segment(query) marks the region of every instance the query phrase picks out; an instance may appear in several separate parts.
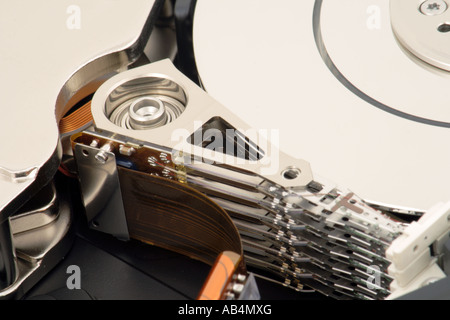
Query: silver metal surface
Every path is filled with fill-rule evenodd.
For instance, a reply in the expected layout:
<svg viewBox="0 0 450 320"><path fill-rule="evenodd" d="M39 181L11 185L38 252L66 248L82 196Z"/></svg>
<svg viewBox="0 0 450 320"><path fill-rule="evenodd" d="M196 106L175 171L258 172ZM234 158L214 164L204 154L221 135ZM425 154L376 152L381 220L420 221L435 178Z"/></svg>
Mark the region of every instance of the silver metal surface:
<svg viewBox="0 0 450 320"><path fill-rule="evenodd" d="M102 146L99 151L96 152L94 157L96 161L103 165L108 161L109 156L113 150L113 149L112 145L108 144L106 144ZM83 155L86 155L88 152L89 151L85 150L83 151ZM96 144L95 142L94 145Z"/></svg>
<svg viewBox="0 0 450 320"><path fill-rule="evenodd" d="M0 148L5 151L0 154L0 221L4 221L25 201L51 179L59 164L60 152L57 123L64 113L80 99L93 92L109 75L124 68L140 56L150 31L150 17L155 1L136 0L131 7L128 1L116 1L100 0L95 2L83 0L74 5L72 1L51 0L46 2L26 1L4 3L0 4L0 37L1 41L0 66L2 71L0 93L2 104L0 122L0 136L5 137L0 144ZM30 49L34 53L30 59Z"/></svg>
<svg viewBox="0 0 450 320"><path fill-rule="evenodd" d="M431 16L439 15L443 13L447 10L448 6L446 2L443 0L428 0L423 2L420 6L420 10L423 14Z"/></svg>
<svg viewBox="0 0 450 320"><path fill-rule="evenodd" d="M10 217L10 222L12 234L16 234L45 226L53 222L58 218L59 210L59 204L55 187L53 183L51 183L38 193L34 199L37 201L31 205L29 204L18 213Z"/></svg>
<svg viewBox="0 0 450 320"><path fill-rule="evenodd" d="M74 157L75 155L82 195L88 221L91 228L114 235L116 237L124 240L129 239L128 231L122 199L119 180L116 165L116 158L109 145L104 149L76 144ZM100 162L98 159L101 153Z"/></svg>
<svg viewBox="0 0 450 320"><path fill-rule="evenodd" d="M65 246L59 243L66 238L71 222L71 216L70 209L65 201L61 205L53 182L46 186L30 201L22 207L20 212L14 215L8 220L0 225L1 229L1 264L4 269L0 272L2 276L1 283L0 298L13 297L19 298L25 291L23 286L25 282L30 286L43 276L51 265L41 266L44 258L56 261L62 258L64 251L56 253L50 258L45 256L56 247Z"/></svg>
<svg viewBox="0 0 450 320"><path fill-rule="evenodd" d="M436 37L440 38L443 52L449 35L437 31L438 26L448 19L449 10L438 16L424 16L419 9L422 1L369 0L315 1L280 0L277 4L269 0L198 0L194 20L194 47L197 67L205 90L253 128L275 128L279 130L280 149L293 157L305 159L312 164L314 177L322 176L332 181L349 187L365 200L383 207L398 208L407 211L426 211L436 203L450 198L446 182L450 179L450 149L444 147L442 141L450 140L450 97L447 92L450 84L448 73L418 59L401 46L393 33L397 16L403 23L408 16L420 19L420 23L404 23L404 34L419 40ZM402 4L406 7L393 12L391 8ZM323 59L321 52L324 48L329 58ZM228 16L233 16L233 24L227 22ZM317 41L315 35L321 35L321 41Z"/></svg>
<svg viewBox="0 0 450 320"><path fill-rule="evenodd" d="M149 126L160 123L165 123L167 118L164 105L161 100L151 97L145 97L136 100L131 104L129 108L130 124L133 129L137 129L141 128L144 129Z"/></svg>
<svg viewBox="0 0 450 320"><path fill-rule="evenodd" d="M19 299L28 291L62 259L69 249L72 243L71 233L72 215L71 208L67 201L56 196L57 201L52 196L47 206L53 210L57 210L57 212L51 219L52 221L48 224L50 217L44 217L46 209L29 211L29 215L25 212L21 213L12 224L14 227L9 234L15 233L12 237L12 246L7 250L2 250L2 252L10 252L14 257L7 262L14 266L14 277L10 284L0 289L0 299ZM5 245L7 242L2 239L1 244ZM56 209L54 205L56 201L58 205ZM26 226L31 229L25 230Z"/></svg>
<svg viewBox="0 0 450 320"><path fill-rule="evenodd" d="M403 47L414 56L432 66L448 71L450 71L450 54L448 42L448 33L450 30L450 12L447 10L448 6L446 2L442 0L436 1L427 1L422 4L418 12L416 1L400 0L391 0L390 6L392 27L396 37ZM420 10L426 14L421 14Z"/></svg>
<svg viewBox="0 0 450 320"><path fill-rule="evenodd" d="M149 65L130 70L119 74L102 85L96 93L92 101L92 112L96 129L132 139L138 144L142 142L149 142L153 145L165 148L173 153L180 151L192 156L202 158L206 161L214 161L218 159L223 163L231 164L235 163L235 158L212 150L207 155L201 146L191 144L188 139L198 128L198 124L203 124L218 116L224 119L243 132L250 127L224 107L177 70L169 60L163 60ZM237 169L263 175L277 184L287 187L303 188L313 179L309 165L306 161L291 157L279 151L276 145L267 141L265 137L255 131L255 138L266 152L263 158L258 161L250 161L238 164ZM182 104L185 108L178 116L163 126L146 130L129 130L126 125L111 122L111 114L123 104L131 104L136 97L149 95L175 100ZM283 170L295 166L302 173L293 179L285 179L281 174Z"/></svg>
<svg viewBox="0 0 450 320"><path fill-rule="evenodd" d="M127 143L159 152L160 156L148 156L148 170L153 174L170 179L176 178L208 196L230 213L241 235L248 264L276 274L286 286L302 291L305 286L334 297L342 296L365 299L378 299L388 296L391 279L385 270L391 262L385 257L385 250L403 231L404 226L369 206L351 191L333 184L322 178L313 177L307 162L290 157L265 142L260 157L250 156L248 161L236 154L225 152L219 135L210 141L211 133L205 134L206 139L195 141L200 128L220 133L231 128L239 128L239 132L244 132L247 127L244 123L183 75L168 61L161 61L122 73L112 78L99 88L93 98L92 109L96 132L84 132L83 144L76 144L77 159L87 159L90 146L95 139L123 144ZM113 94L120 91L122 97L133 96L136 91L145 94L147 82L149 91L157 90L155 83L162 84L161 91L167 81L176 84L176 93L181 87L186 98L186 109L176 120L161 127L145 130L133 130L113 123L108 116ZM90 177L95 181L96 188L82 188L89 199L108 198L97 195L93 197L88 189L107 190L105 179L92 172L95 164L88 160L80 170L80 176ZM376 288L368 288L368 268L375 267L381 270L382 278ZM275 172L264 174L263 168L266 157L270 160L277 159ZM247 141L240 135L234 141L236 147ZM213 161L220 152L228 161ZM251 147L259 151L261 139L257 137L258 143ZM182 139L175 138L180 130L185 133ZM235 293L239 293L244 286L237 284ZM173 156L169 160L167 151ZM208 148L215 143L215 148Z"/></svg>
<svg viewBox="0 0 450 320"><path fill-rule="evenodd" d="M183 112L187 103L187 98L183 88L173 81L169 79L156 75L134 80L126 81L115 88L109 95L104 109L105 115L109 118L111 122L126 129L141 130L145 130L160 127L177 119ZM152 109L155 114L146 114L141 112ZM142 113L137 115L136 111ZM145 105L150 103L152 106Z"/></svg>
<svg viewBox="0 0 450 320"><path fill-rule="evenodd" d="M17 233L13 235L13 241L17 256L20 259L25 260L33 264L39 265L41 260L43 260L47 254L55 247L58 246L59 242L66 236L71 226L72 220L72 216L70 206L66 201L61 201L60 205L58 208L58 214L56 219L52 223L42 226L39 228L35 228ZM60 259L64 256L59 256L58 259Z"/></svg>
<svg viewBox="0 0 450 320"><path fill-rule="evenodd" d="M51 0L44 4L36 1L23 1L0 4L0 59L1 79L0 94L2 101L0 124L1 147L0 164L0 221L2 233L2 243L0 250L1 264L8 267L15 264L15 249L9 242L9 218L44 186L52 180L61 161L62 151L58 129L58 122L65 113L78 102L94 92L102 82L115 73L122 70L139 58L149 37L152 24L152 17L158 8L152 0L137 0L130 7L128 2L101 0L94 2L83 0L78 2ZM10 296L15 291L22 290L21 283L38 270L49 270L39 267L40 261L30 266L18 265L19 271L12 275L8 268L0 268L0 278L8 281L0 283L1 296ZM20 238L26 237L27 228L45 215L30 213L13 221ZM53 234L49 243L42 237L43 246L34 246L36 252L45 252L45 248L56 247L61 237ZM53 224L47 224L38 229L43 232ZM67 228L63 224L57 232L65 233ZM33 237L42 236L38 231ZM45 259L38 253L39 260ZM117 21L127 21L124 25Z"/></svg>

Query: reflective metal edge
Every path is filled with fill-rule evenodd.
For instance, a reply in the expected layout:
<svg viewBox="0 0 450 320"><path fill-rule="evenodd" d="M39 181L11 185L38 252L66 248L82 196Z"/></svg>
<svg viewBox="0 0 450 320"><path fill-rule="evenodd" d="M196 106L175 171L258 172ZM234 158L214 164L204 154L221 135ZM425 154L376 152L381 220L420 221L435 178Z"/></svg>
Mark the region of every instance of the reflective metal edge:
<svg viewBox="0 0 450 320"><path fill-rule="evenodd" d="M126 218L122 198L119 179L116 164L116 159L114 153L93 147L77 144L75 147L75 157L77 165L80 185L87 218L90 228L107 233L123 240L128 240L129 236Z"/></svg>
<svg viewBox="0 0 450 320"><path fill-rule="evenodd" d="M92 113L97 130L109 132L113 135L129 137L137 142L148 142L157 147L167 147L174 152L180 151L208 161L212 159L221 159L221 163L233 166L240 170L246 170L263 176L284 187L304 188L313 178L309 163L301 159L296 159L280 151L275 144L270 142L255 129L253 139L265 152L265 156L257 161L243 161L237 164L235 157L210 150L206 156L203 147L190 144L187 140L197 129L196 124L203 124L214 117L218 116L230 123L238 130L244 133L250 129L248 125L211 97L175 68L170 60L163 60L121 73L105 82L97 91L92 100ZM180 86L185 91L187 98L186 109L177 119L161 127L145 130L129 130L113 124L105 114L105 102L116 87L129 81L144 77L153 77L168 78ZM293 167L300 169L300 174L292 179L283 178L283 171Z"/></svg>
<svg viewBox="0 0 450 320"><path fill-rule="evenodd" d="M43 5L39 2L31 1L10 2L0 5L0 35L2 50L0 54L0 67L2 71L2 85L0 91L2 98L2 117L0 117L0 134L3 138L0 144L3 151L0 160L0 222L4 221L44 185L50 181L57 169L61 156L61 150L57 126L58 119L79 99L95 91L101 83L117 71L122 70L139 57L144 48L152 27L152 21L163 1L136 0L131 7L128 1L79 1L75 7L71 1L52 0ZM80 21L79 28L72 28L67 24L78 12ZM29 49L34 50L30 59Z"/></svg>
<svg viewBox="0 0 450 320"><path fill-rule="evenodd" d="M12 284L4 289L0 289L0 299L19 299L25 294L66 255L72 243L72 214L71 209L67 201L60 201L58 218L54 222L44 226L17 234L13 236L13 244L15 248L16 264L16 276Z"/></svg>

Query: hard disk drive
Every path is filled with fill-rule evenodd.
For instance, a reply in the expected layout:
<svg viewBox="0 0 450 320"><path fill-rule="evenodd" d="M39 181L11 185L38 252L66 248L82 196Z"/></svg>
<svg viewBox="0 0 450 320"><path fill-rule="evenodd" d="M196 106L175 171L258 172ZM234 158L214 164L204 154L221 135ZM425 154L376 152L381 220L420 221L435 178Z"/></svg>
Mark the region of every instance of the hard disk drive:
<svg viewBox="0 0 450 320"><path fill-rule="evenodd" d="M250 300L267 299L355 299L372 300L422 298L449 298L448 281L450 250L450 193L446 185L450 177L450 151L444 146L450 125L448 85L450 68L450 6L448 0L281 0L208 0L60 1L41 3L30 1L0 5L1 112L0 197L0 297L7 299L143 299Z"/></svg>

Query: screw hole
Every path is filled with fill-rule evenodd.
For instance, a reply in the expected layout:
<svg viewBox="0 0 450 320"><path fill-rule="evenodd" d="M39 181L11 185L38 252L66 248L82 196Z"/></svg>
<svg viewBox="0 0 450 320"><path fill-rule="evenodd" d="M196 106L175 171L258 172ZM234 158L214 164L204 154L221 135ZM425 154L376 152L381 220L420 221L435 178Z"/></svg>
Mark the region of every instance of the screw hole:
<svg viewBox="0 0 450 320"><path fill-rule="evenodd" d="M301 173L301 172L298 168L292 167L290 168L288 168L282 171L282 173L281 173L284 179L288 180L292 180L297 178Z"/></svg>
<svg viewBox="0 0 450 320"><path fill-rule="evenodd" d="M83 155L87 157L89 156L89 152L87 150L83 149L82 152Z"/></svg>
<svg viewBox="0 0 450 320"><path fill-rule="evenodd" d="M440 25L437 30L442 33L445 33L450 32L450 24L448 23L444 23Z"/></svg>
<svg viewBox="0 0 450 320"><path fill-rule="evenodd" d="M413 249L413 252L416 252L418 249L418 245L415 245Z"/></svg>

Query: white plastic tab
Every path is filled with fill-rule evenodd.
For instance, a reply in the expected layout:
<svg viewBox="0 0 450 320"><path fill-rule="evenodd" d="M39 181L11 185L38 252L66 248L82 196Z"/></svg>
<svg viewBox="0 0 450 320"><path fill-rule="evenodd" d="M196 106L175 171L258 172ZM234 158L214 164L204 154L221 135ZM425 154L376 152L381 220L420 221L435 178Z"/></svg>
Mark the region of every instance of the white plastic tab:
<svg viewBox="0 0 450 320"><path fill-rule="evenodd" d="M394 279L391 285L391 295L388 299L393 299L446 276L445 274L437 264L437 258L431 255L430 247L439 239L450 232L450 202L439 204L430 209L419 221L411 223L405 230L404 233L395 240L386 252L386 256L392 263L388 270L389 273Z"/></svg>

